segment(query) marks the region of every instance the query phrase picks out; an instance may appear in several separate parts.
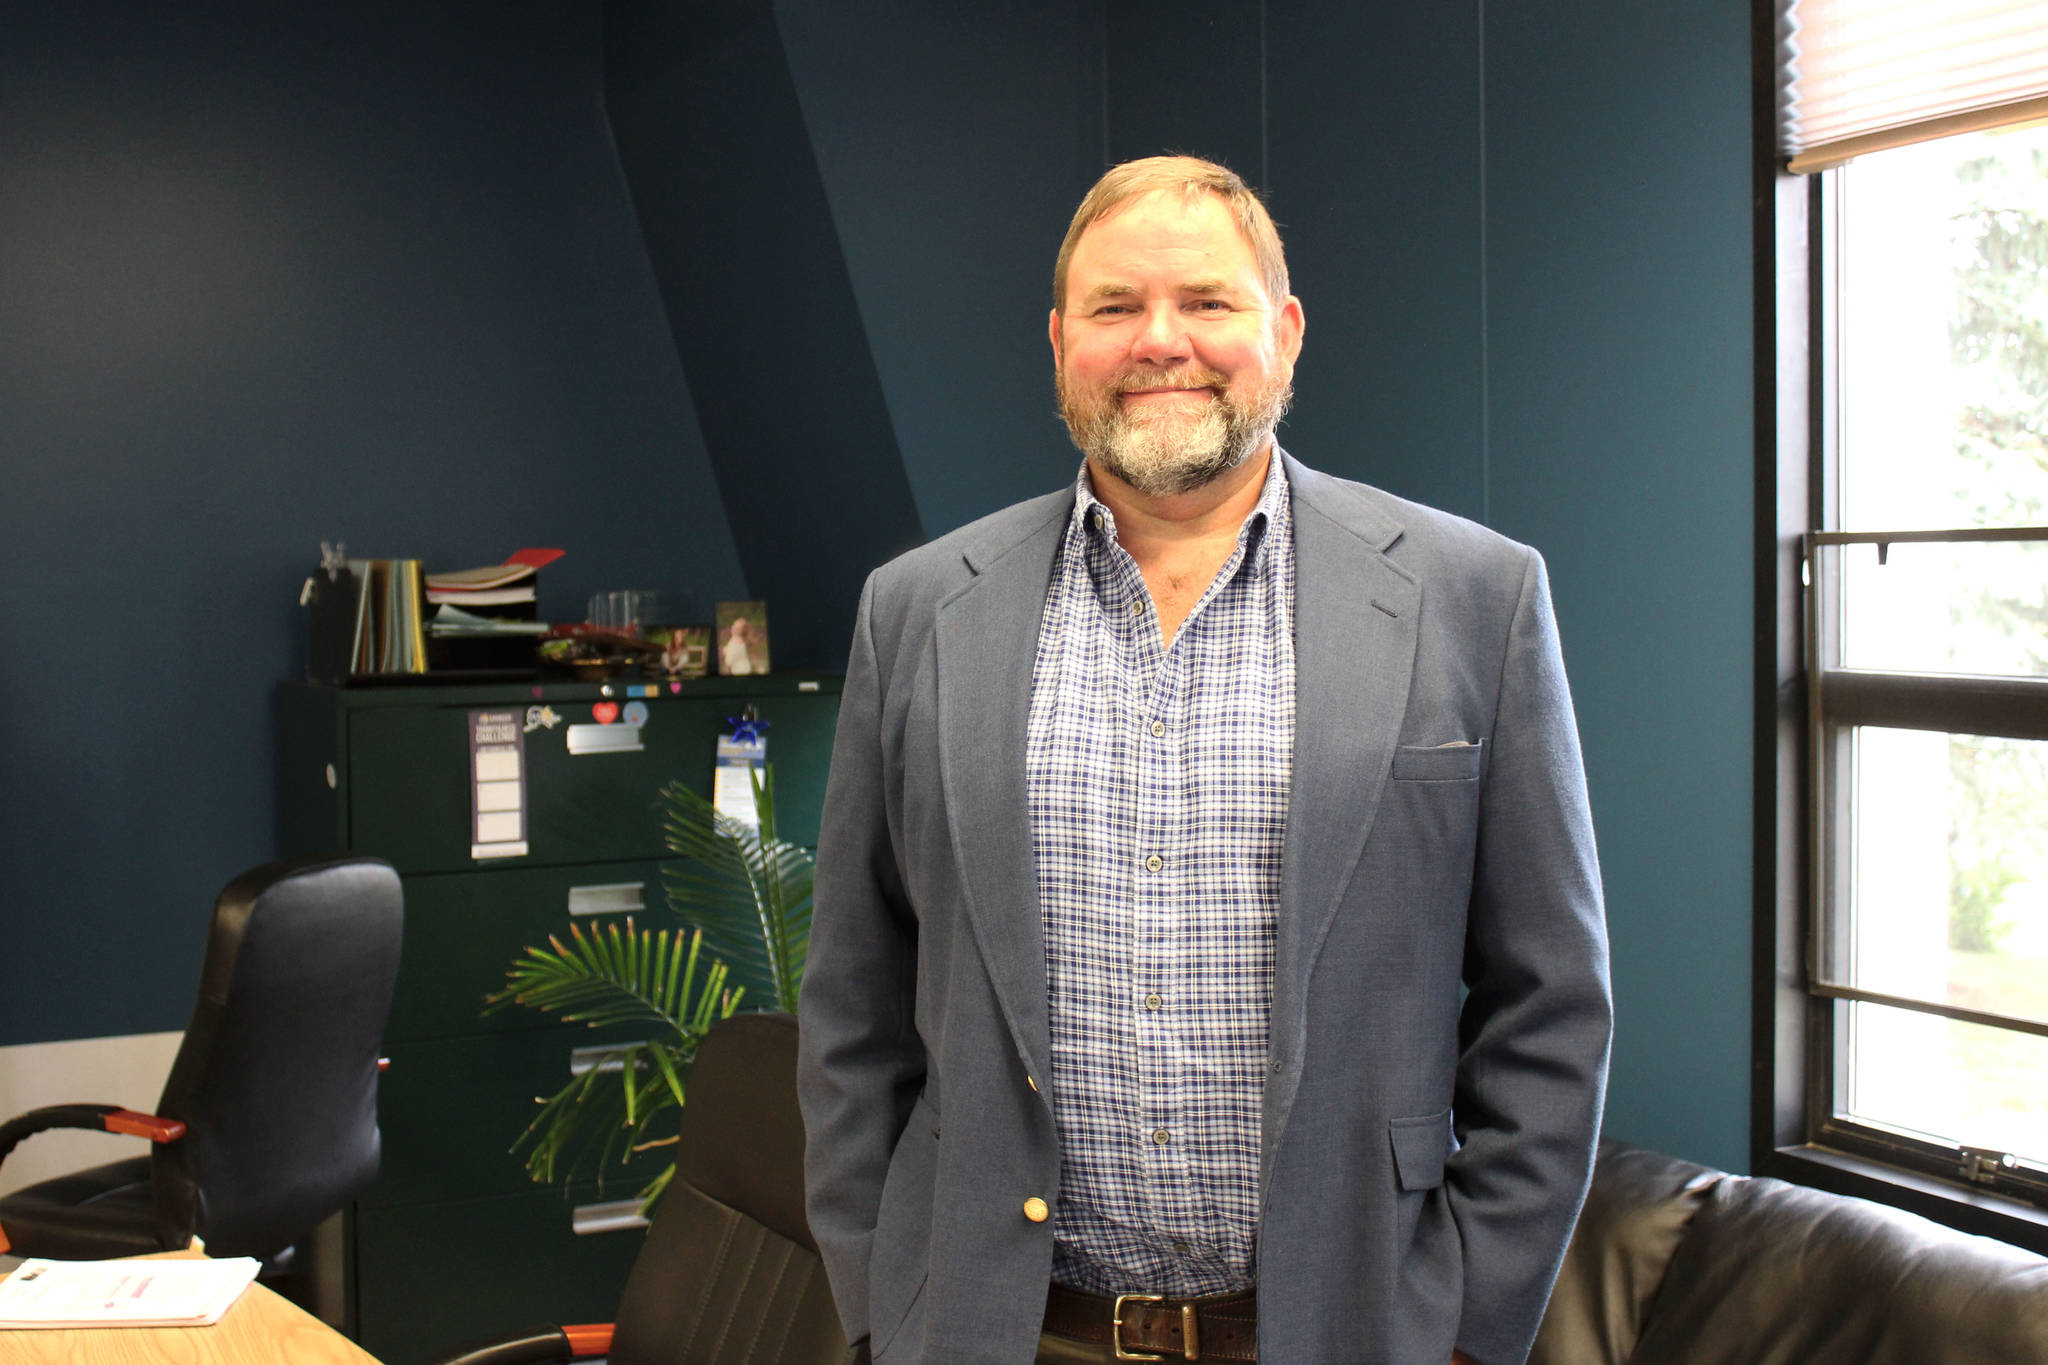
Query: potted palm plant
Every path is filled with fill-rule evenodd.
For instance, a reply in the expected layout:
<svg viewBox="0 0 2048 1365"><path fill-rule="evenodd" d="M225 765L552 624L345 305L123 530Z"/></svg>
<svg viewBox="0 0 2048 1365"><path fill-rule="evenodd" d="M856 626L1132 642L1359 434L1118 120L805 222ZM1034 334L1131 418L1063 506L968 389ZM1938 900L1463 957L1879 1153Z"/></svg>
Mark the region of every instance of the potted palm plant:
<svg viewBox="0 0 2048 1365"><path fill-rule="evenodd" d="M522 1006L595 1028L635 1023L652 1036L621 1046L540 1103L540 1110L514 1145L537 1183L566 1182L588 1167L602 1170L640 1150L673 1142L674 1111L685 1103L687 1074L699 1041L713 1023L743 1008L795 1012L811 917L813 859L808 851L776 836L772 769L754 776L755 828L718 812L708 800L675 781L659 792L665 845L685 861L665 873L665 900L681 924L655 930L627 923L569 930L513 960L506 987L487 998L487 1012ZM668 1181L666 1167L641 1194L650 1204Z"/></svg>

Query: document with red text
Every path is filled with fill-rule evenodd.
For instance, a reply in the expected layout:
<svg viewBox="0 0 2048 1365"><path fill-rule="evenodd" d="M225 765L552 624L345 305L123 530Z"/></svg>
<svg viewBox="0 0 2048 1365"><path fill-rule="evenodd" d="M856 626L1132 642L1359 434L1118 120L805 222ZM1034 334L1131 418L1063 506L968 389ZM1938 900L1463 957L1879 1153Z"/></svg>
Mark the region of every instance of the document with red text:
<svg viewBox="0 0 2048 1365"><path fill-rule="evenodd" d="M132 1259L97 1261L26 1260L0 1284L0 1329L201 1326L217 1322L255 1278L260 1264L253 1258L217 1259Z"/></svg>

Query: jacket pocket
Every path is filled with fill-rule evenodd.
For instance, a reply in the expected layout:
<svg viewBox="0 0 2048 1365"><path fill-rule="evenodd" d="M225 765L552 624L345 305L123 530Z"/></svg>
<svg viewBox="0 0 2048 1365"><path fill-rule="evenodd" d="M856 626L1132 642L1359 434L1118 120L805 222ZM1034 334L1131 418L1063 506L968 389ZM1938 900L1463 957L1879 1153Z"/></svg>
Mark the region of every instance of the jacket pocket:
<svg viewBox="0 0 2048 1365"><path fill-rule="evenodd" d="M1436 1188L1443 1183L1446 1159L1451 1149L1450 1108L1432 1114L1397 1118L1389 1121L1389 1132L1397 1175L1402 1191L1413 1192Z"/></svg>
<svg viewBox="0 0 2048 1365"><path fill-rule="evenodd" d="M1418 746L1403 746L1395 750L1390 775L1397 780L1434 781L1457 781L1478 778L1483 764L1484 740L1476 743L1430 747Z"/></svg>

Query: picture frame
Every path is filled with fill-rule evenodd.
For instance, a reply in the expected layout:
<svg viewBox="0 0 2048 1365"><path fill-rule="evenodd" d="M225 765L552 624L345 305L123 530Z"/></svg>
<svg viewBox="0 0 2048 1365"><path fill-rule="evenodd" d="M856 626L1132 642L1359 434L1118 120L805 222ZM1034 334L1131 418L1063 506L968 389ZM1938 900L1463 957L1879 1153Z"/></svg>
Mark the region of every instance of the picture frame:
<svg viewBox="0 0 2048 1365"><path fill-rule="evenodd" d="M648 659L645 670L648 675L678 680L704 678L710 670L712 627L707 625L667 623L643 626L644 638L660 646L660 653Z"/></svg>
<svg viewBox="0 0 2048 1365"><path fill-rule="evenodd" d="M765 602L758 600L745 601L724 601L716 604L714 642L718 676L745 676L767 674L770 670L769 631Z"/></svg>

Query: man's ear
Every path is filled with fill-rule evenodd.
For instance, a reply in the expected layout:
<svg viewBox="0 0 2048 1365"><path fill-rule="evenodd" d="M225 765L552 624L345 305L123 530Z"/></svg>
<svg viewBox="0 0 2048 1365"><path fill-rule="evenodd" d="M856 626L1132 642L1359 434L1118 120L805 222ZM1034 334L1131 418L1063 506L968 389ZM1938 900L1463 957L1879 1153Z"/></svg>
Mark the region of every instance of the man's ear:
<svg viewBox="0 0 2048 1365"><path fill-rule="evenodd" d="M1056 370L1060 367L1062 360L1062 338L1061 315L1057 308L1050 312L1049 325L1049 337L1055 361Z"/></svg>
<svg viewBox="0 0 2048 1365"><path fill-rule="evenodd" d="M1275 328L1280 349L1291 365L1298 360L1305 330L1305 316L1300 300L1296 296L1288 295L1275 316Z"/></svg>

